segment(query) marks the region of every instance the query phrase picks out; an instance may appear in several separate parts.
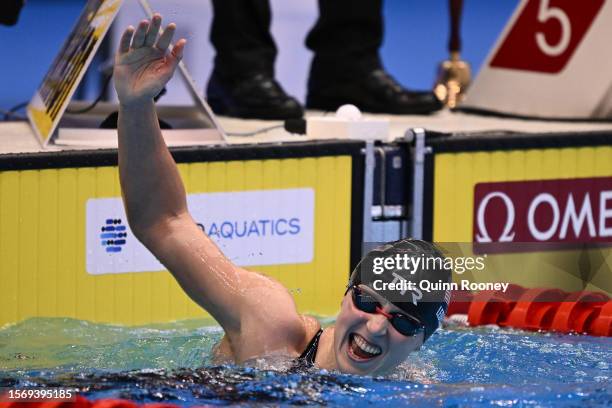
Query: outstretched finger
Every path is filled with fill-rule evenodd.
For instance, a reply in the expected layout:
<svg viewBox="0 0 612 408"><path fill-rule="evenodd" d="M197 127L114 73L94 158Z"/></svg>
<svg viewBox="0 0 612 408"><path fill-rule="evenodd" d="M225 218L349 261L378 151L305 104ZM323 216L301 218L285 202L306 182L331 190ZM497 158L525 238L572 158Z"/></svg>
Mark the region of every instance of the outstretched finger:
<svg viewBox="0 0 612 408"><path fill-rule="evenodd" d="M177 61L181 60L183 56L183 51L185 46L187 42L187 40L183 38L178 41L174 46L171 52L171 53Z"/></svg>
<svg viewBox="0 0 612 408"><path fill-rule="evenodd" d="M155 14L152 18L148 31L145 38L144 45L147 46L152 46L154 45L158 35L161 24L162 19L159 14Z"/></svg>
<svg viewBox="0 0 612 408"><path fill-rule="evenodd" d="M133 34L134 34L134 27L132 26L128 26L126 30L123 33L120 40L119 45L119 50L118 48L119 53L125 53L129 51L130 46Z"/></svg>
<svg viewBox="0 0 612 408"><path fill-rule="evenodd" d="M160 37L157 43L157 48L161 51L165 52L170 44L174 35L176 29L176 25L174 23L170 23L166 28Z"/></svg>
<svg viewBox="0 0 612 408"><path fill-rule="evenodd" d="M142 20L139 24L133 37L132 44L132 48L138 48L143 46L146 34L147 31L149 26L149 22L146 20Z"/></svg>

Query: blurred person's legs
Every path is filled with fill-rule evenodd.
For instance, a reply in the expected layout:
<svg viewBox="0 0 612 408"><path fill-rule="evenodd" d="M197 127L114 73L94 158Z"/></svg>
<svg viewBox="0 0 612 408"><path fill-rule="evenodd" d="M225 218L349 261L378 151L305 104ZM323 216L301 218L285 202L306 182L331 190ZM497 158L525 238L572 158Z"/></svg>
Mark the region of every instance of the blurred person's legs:
<svg viewBox="0 0 612 408"><path fill-rule="evenodd" d="M24 5L24 0L2 0L0 3L0 24L11 26L15 25L18 21L19 15L21 10Z"/></svg>
<svg viewBox="0 0 612 408"><path fill-rule="evenodd" d="M274 77L274 66L277 50L270 31L271 19L269 0L213 0L214 14L211 31L211 41L216 50L214 69L208 84L207 91L208 101L214 111L219 114L246 118L279 119L301 117L304 111L296 99L286 94Z"/></svg>
<svg viewBox="0 0 612 408"><path fill-rule="evenodd" d="M441 105L437 98L430 92L415 92L406 90L384 70L379 54L384 32L382 9L382 0L319 0L320 17L307 37L306 46L314 52L308 85L307 108L331 111L344 104L354 104L364 111L370 112L400 114L412 114L427 113L440 109Z"/></svg>

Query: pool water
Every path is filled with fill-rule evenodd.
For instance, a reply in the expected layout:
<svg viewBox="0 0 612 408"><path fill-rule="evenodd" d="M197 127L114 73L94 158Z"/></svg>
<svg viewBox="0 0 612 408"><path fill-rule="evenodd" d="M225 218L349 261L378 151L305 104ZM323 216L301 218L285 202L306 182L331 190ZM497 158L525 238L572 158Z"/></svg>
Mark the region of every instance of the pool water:
<svg viewBox="0 0 612 408"><path fill-rule="evenodd" d="M402 366L389 376L376 378L346 375L314 369L309 371L279 370L281 363L259 360L249 367L213 366L209 357L213 346L221 339L222 331L211 321L202 320L133 328L105 325L70 319L35 318L0 329L0 387L47 385L77 387L88 399L111 398L127 398L141 403L164 401L185 406L209 404L221 405L254 403L262 405L303 404L339 406L373 404L391 407L470 406L548 407L569 406L612 406L612 339L575 335L564 335L489 328L457 328L440 330Z"/></svg>

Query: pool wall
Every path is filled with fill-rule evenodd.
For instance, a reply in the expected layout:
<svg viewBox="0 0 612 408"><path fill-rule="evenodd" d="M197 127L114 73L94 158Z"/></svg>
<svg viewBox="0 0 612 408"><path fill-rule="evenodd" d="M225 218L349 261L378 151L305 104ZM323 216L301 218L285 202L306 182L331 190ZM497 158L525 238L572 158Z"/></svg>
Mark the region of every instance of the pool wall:
<svg viewBox="0 0 612 408"><path fill-rule="evenodd" d="M555 288L570 292L577 291L600 291L610 295L612 291L612 260L609 255L612 238L608 208L612 206L609 196L612 191L612 139L609 134L553 134L533 135L525 134L505 135L492 133L477 139L457 138L431 142L432 153L428 158L429 163L424 190L428 195L424 218L424 238L443 243L466 243L459 246L464 255L488 254L485 270L468 277L476 281L504 281L532 288ZM590 214L593 228L590 232L586 216L579 221L566 223L564 219L571 219L570 203L573 199L574 216L585 210ZM556 206L557 218L551 216L550 204Z"/></svg>
<svg viewBox="0 0 612 408"><path fill-rule="evenodd" d="M202 309L189 300L168 272L117 273L96 275L88 273L86 266L86 204L92 198L120 198L116 151L91 151L87 152L55 152L20 155L4 155L0 157L0 293L0 325L17 322L30 317L69 317L100 322L142 324L206 316ZM261 191L291 189L311 189L314 193L314 231L313 256L310 262L249 267L278 279L293 292L298 308L304 312L326 315L335 314L344 291L352 260L359 255L351 254L351 241L361 242L360 227L351 229L351 216L361 216L360 201L351 197L359 190L352 183L362 185L361 142L321 142L284 147L254 146L208 148L178 148L173 151L188 193Z"/></svg>

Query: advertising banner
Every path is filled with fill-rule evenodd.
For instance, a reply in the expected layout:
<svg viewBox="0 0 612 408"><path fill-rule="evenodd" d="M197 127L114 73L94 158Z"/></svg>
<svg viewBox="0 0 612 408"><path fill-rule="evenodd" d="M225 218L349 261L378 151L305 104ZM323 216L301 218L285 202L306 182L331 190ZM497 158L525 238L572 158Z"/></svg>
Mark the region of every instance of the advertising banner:
<svg viewBox="0 0 612 408"><path fill-rule="evenodd" d="M480 250L486 250L486 244L495 242L500 243L543 243L590 244L595 243L612 244L612 177L599 177L597 178L585 178L485 183L478 183L474 188L474 242L480 245ZM490 247L497 252L504 250L503 244ZM512 245L506 245L507 250L512 251ZM568 248L569 244L562 247Z"/></svg>
<svg viewBox="0 0 612 408"><path fill-rule="evenodd" d="M434 173L433 240L442 243L455 256L486 257L486 268L469 272L474 280L484 282L491 281L512 283L528 287L543 287L556 288L570 292L584 290L612 293L612 159L612 146L463 152L436 154L434 158Z"/></svg>
<svg viewBox="0 0 612 408"><path fill-rule="evenodd" d="M315 198L313 189L281 189L222 193L190 194L187 201L190 212L202 230L212 239L232 262L240 266L298 264L311 262L314 255L314 208ZM87 244L86 248L87 272L94 275L113 273L161 271L166 269L135 237L128 226L121 198L88 199L86 214Z"/></svg>
<svg viewBox="0 0 612 408"><path fill-rule="evenodd" d="M28 106L27 113L33 129L43 146L47 145L63 114L102 41L120 8L123 0L89 0L83 10L71 32L56 57Z"/></svg>

